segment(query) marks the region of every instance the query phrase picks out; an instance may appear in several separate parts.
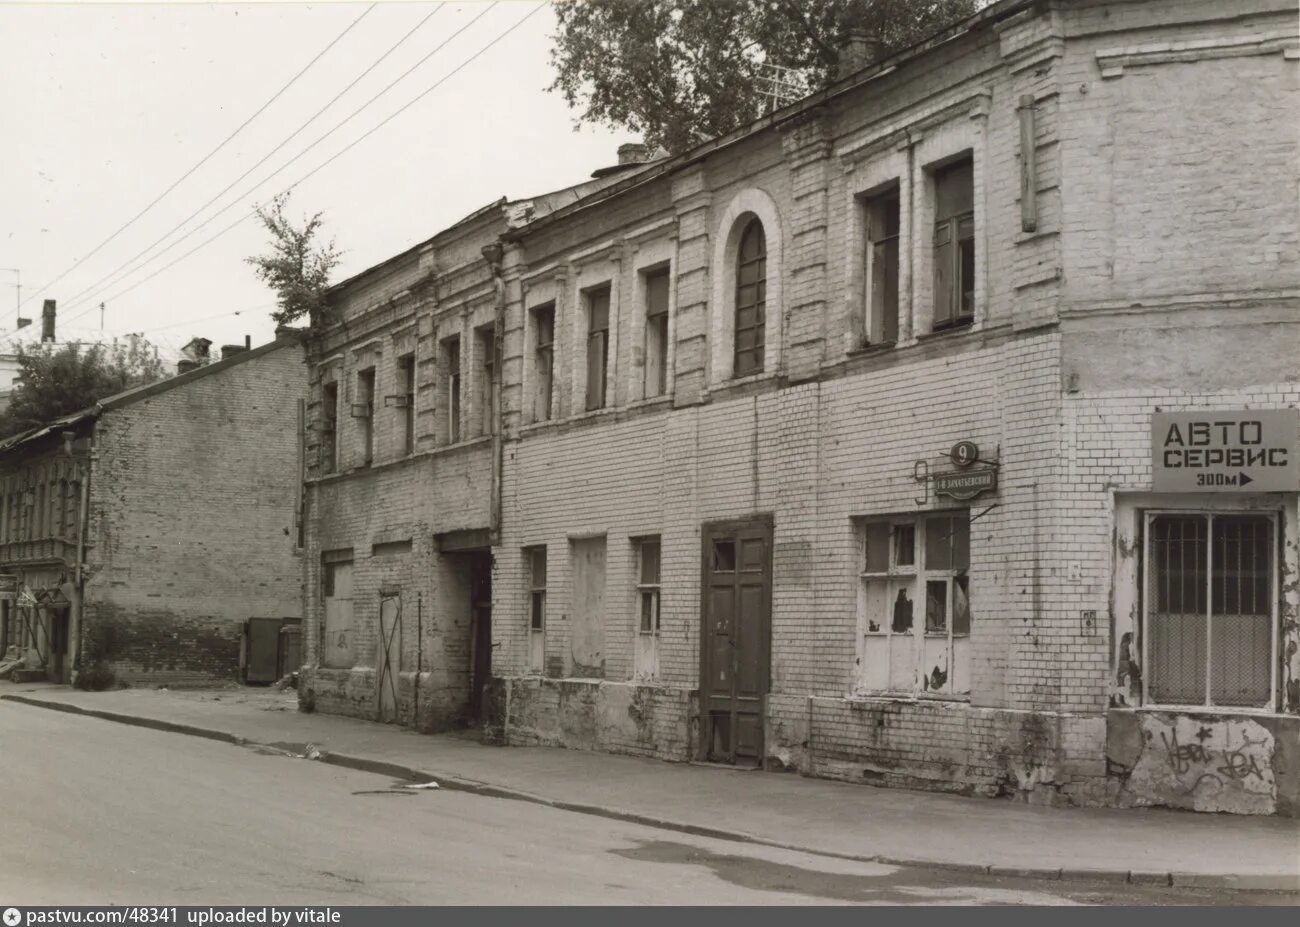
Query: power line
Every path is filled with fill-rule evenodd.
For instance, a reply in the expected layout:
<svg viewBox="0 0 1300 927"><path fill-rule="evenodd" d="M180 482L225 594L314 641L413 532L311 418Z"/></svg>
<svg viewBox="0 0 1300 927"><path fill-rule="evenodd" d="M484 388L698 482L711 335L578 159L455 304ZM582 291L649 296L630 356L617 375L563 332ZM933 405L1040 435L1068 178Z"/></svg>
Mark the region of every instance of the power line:
<svg viewBox="0 0 1300 927"><path fill-rule="evenodd" d="M402 113L421 100L501 41L549 3L541 3L444 76L393 113L308 173L280 192L287 193L313 176ZM224 235L257 213L256 208L148 276L109 297L107 301L111 302L132 291ZM203 224L212 221L217 213Z"/></svg>
<svg viewBox="0 0 1300 927"><path fill-rule="evenodd" d="M237 204L239 200L270 180L367 108L454 39L484 16L495 6L495 1L467 24L446 39L367 101L284 164L262 179L199 225L143 261L136 262L204 211L276 154L395 51L417 30L442 8L440 4L396 42L365 70L268 153L217 194L147 247L90 286L77 293L67 301L70 306L78 305L86 294L99 288L114 285L169 251Z"/></svg>
<svg viewBox="0 0 1300 927"><path fill-rule="evenodd" d="M20 303L18 309L40 292L45 292L79 267L147 213L178 186L196 172L277 100L379 4L373 3L354 20L244 122L192 167L135 215L67 269L46 284L34 290L28 298Z"/></svg>

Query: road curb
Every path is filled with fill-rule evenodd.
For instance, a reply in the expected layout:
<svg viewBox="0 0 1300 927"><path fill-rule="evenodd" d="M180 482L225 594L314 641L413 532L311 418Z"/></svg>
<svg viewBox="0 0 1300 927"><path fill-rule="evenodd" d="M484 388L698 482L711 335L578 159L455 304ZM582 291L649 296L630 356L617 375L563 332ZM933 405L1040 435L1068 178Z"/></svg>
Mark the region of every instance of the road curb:
<svg viewBox="0 0 1300 927"><path fill-rule="evenodd" d="M762 846L851 861L1002 877L1065 882L1152 885L1248 892L1300 891L1300 875L1207 874L1142 870L1037 868L844 853L783 842L738 831L725 830L602 806L561 800L442 772L425 770L385 761L322 750L310 759L332 765L412 782L436 780L441 789L542 805L550 808L611 819L701 837ZM224 731L117 712L94 709L17 694L0 694L0 700L170 733L186 735L241 746L276 748L276 744L258 742Z"/></svg>

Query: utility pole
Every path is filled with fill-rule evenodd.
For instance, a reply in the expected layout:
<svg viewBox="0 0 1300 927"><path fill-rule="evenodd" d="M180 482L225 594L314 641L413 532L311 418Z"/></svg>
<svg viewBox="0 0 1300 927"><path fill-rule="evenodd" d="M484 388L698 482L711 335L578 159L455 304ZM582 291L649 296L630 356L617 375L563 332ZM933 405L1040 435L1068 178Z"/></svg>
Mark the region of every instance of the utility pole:
<svg viewBox="0 0 1300 927"><path fill-rule="evenodd" d="M12 285L16 287L15 315L16 319L16 329L22 326L17 324L20 320L19 315L21 304L21 274L19 269L15 268L0 268L0 270L16 274L16 283Z"/></svg>
<svg viewBox="0 0 1300 927"><path fill-rule="evenodd" d="M104 321L105 303L101 302L99 306L101 319L101 335L104 328Z"/></svg>

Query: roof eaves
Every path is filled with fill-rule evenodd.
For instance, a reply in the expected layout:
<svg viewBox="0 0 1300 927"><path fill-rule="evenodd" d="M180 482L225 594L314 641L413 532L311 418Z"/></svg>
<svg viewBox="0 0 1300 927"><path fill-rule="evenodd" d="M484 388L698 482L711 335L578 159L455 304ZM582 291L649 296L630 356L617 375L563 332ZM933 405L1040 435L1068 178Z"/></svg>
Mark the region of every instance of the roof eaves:
<svg viewBox="0 0 1300 927"><path fill-rule="evenodd" d="M517 241L556 222L658 178L684 169L723 149L790 120L897 68L915 58L962 35L1008 17L1043 0L1000 0L922 41L868 66L794 103L661 162L645 171L594 192L576 202L550 212L529 223L506 231L502 237L509 241Z"/></svg>

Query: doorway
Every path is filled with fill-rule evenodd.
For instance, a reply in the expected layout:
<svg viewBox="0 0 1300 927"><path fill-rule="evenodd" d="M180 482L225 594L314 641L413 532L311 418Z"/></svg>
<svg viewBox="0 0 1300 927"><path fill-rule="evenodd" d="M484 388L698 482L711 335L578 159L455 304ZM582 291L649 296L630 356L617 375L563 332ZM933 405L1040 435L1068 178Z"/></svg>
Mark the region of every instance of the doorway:
<svg viewBox="0 0 1300 927"><path fill-rule="evenodd" d="M485 550L469 553L471 642L470 694L467 710L467 718L472 724L481 721L484 715L485 694L492 674L492 554Z"/></svg>
<svg viewBox="0 0 1300 927"><path fill-rule="evenodd" d="M703 525L703 584L701 660L701 757L716 762L757 766L762 765L764 708L769 687L771 623L771 559L772 521L766 518Z"/></svg>

